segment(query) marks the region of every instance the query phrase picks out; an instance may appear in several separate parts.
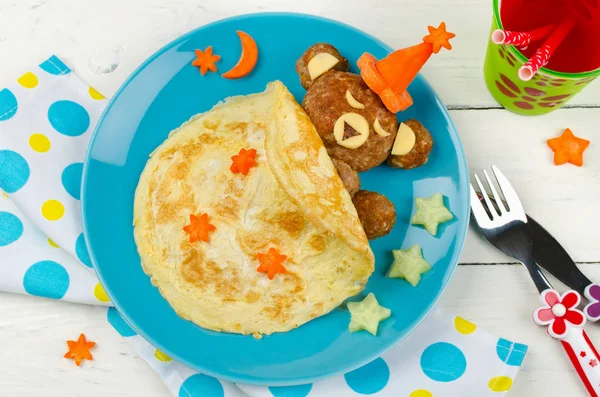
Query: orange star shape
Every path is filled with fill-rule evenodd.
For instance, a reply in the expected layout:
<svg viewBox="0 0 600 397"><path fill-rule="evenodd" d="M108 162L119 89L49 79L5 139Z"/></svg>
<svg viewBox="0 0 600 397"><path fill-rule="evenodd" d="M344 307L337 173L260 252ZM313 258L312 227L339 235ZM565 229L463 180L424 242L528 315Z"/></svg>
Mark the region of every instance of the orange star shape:
<svg viewBox="0 0 600 397"><path fill-rule="evenodd" d="M213 55L212 50L212 46L208 46L205 51L199 50L200 49L195 50L197 58L192 62L192 65L199 67L202 75L205 75L208 70L215 72L218 70L215 64L221 57L218 55Z"/></svg>
<svg viewBox="0 0 600 397"><path fill-rule="evenodd" d="M183 228L184 231L190 235L189 240L191 244L199 240L206 242L210 241L209 240L209 233L213 232L216 228L215 226L209 223L208 215L204 213L199 216L193 215L195 214L190 214L190 224Z"/></svg>
<svg viewBox="0 0 600 397"><path fill-rule="evenodd" d="M554 165L561 165L568 162L581 167L583 164L583 154L589 145L590 141L576 137L568 127L560 137L554 138L547 141L548 146L554 151Z"/></svg>
<svg viewBox="0 0 600 397"><path fill-rule="evenodd" d="M282 274L286 273L286 269L281 263L286 260L287 256L281 255L279 251L273 248L270 248L266 255L261 253L257 255L258 259L261 264L257 269L258 273L259 272L267 273L269 279L272 280L278 272Z"/></svg>
<svg viewBox="0 0 600 397"><path fill-rule="evenodd" d="M232 164L230 167L230 171L233 173L240 173L246 177L251 168L256 166L256 157L257 153L256 149L252 148L248 150L242 148L238 155L232 156Z"/></svg>
<svg viewBox="0 0 600 397"><path fill-rule="evenodd" d="M423 42L432 44L433 48L433 53L438 54L442 47L443 47L451 51L452 47L449 40L455 37L455 33L447 32L445 22L442 22L436 29L432 26L428 26L429 35L428 35L423 38Z"/></svg>
<svg viewBox="0 0 600 397"><path fill-rule="evenodd" d="M88 342L84 334L80 334L78 341L68 340L67 343L69 350L64 356L65 358L74 359L77 366L81 366L80 365L83 359L93 360L90 350L97 344L93 341Z"/></svg>

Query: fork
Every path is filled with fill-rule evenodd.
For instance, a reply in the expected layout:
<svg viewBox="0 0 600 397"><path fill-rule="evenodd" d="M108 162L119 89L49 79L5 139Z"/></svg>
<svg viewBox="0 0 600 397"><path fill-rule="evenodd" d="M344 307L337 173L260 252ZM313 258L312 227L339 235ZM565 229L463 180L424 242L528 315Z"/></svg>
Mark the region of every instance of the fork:
<svg viewBox="0 0 600 397"><path fill-rule="evenodd" d="M483 170L489 193L476 173L473 177L484 199L480 201L472 182L470 188L471 212L479 228L488 241L500 251L522 263L528 271L540 295L540 306L533 313L533 320L536 324L547 327L547 333L555 339L559 340L591 397L600 397L600 356L583 328L586 322L586 317L577 307L581 301L581 294L571 289L561 295L553 288L533 259L533 238L524 209L514 189L506 177L496 166L492 166L493 174L504 199L499 195L486 170Z"/></svg>

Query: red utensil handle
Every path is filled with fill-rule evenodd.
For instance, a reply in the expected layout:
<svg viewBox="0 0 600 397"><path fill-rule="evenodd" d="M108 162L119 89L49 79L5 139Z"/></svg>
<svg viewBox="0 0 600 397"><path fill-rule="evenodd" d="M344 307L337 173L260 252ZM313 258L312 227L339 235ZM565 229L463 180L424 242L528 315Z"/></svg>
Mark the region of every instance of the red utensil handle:
<svg viewBox="0 0 600 397"><path fill-rule="evenodd" d="M570 290L561 295L555 289L546 289L540 295L540 305L533 313L533 321L539 325L546 326L548 335L560 341L584 385L592 397L600 397L600 357L597 350L583 329L586 319L584 313L577 309L581 301L580 293Z"/></svg>
<svg viewBox="0 0 600 397"><path fill-rule="evenodd" d="M574 367L589 393L593 397L600 397L600 357L597 350L584 330L580 328L573 328L561 342Z"/></svg>

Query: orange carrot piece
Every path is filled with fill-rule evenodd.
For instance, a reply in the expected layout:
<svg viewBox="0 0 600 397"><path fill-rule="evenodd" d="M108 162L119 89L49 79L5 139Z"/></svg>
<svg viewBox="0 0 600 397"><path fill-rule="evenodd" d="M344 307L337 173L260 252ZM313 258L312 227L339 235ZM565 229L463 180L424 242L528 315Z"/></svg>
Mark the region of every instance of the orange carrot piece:
<svg viewBox="0 0 600 397"><path fill-rule="evenodd" d="M395 51L376 63L377 69L391 88L395 91L399 93L406 91L409 85L414 79L420 70L432 54L432 45L427 43L423 43L403 49Z"/></svg>
<svg viewBox="0 0 600 397"><path fill-rule="evenodd" d="M272 280L278 272L282 274L286 273L286 268L281 264L286 260L287 256L281 255L279 251L271 247L267 253L268 254L257 254L257 258L261 264L257 269L258 273L259 272L267 273L269 279Z"/></svg>
<svg viewBox="0 0 600 397"><path fill-rule="evenodd" d="M395 113L402 111L406 109L412 105L413 100L406 90L403 94L399 94L390 88L385 88L379 95L383 103L390 112Z"/></svg>
<svg viewBox="0 0 600 397"><path fill-rule="evenodd" d="M583 153L588 147L591 141L576 137L568 127L560 137L547 140L548 146L554 151L554 165L561 165L568 162L580 167L583 165Z"/></svg>
<svg viewBox="0 0 600 397"><path fill-rule="evenodd" d="M213 55L212 50L212 46L208 46L205 51L199 50L195 50L197 58L191 64L200 68L200 72L203 76L209 70L216 72L217 70L215 64L221 57L217 55Z"/></svg>
<svg viewBox="0 0 600 397"><path fill-rule="evenodd" d="M190 224L184 227L183 230L190 236L189 238L190 244L200 240L207 242L209 241L209 233L213 232L216 229L215 226L209 223L208 215L204 213L199 216L192 214L190 216Z"/></svg>
<svg viewBox="0 0 600 397"><path fill-rule="evenodd" d="M401 95L400 93L401 98L400 99L402 103L404 108L400 110L404 110L413 105L413 100L408 91L404 91Z"/></svg>
<svg viewBox="0 0 600 397"><path fill-rule="evenodd" d="M357 63L360 69L360 73L363 80L371 90L378 94L384 90L387 86L386 82L381 75L375 66L375 58L370 55L365 53L361 57Z"/></svg>
<svg viewBox="0 0 600 397"><path fill-rule="evenodd" d="M359 69L363 69L368 64L374 64L379 61L372 54L365 52L359 58L357 62L357 65Z"/></svg>
<svg viewBox="0 0 600 397"><path fill-rule="evenodd" d="M256 160L257 150L252 148L248 150L242 148L238 154L231 157L232 161L232 165L230 167L230 171L233 173L240 173L245 176L247 176L251 168L257 166Z"/></svg>
<svg viewBox="0 0 600 397"><path fill-rule="evenodd" d="M77 341L69 340L67 343L69 350L64 356L64 358L74 359L76 365L79 367L83 359L93 360L90 350L97 344L91 341L87 341L85 336L82 332L79 337Z"/></svg>
<svg viewBox="0 0 600 397"><path fill-rule="evenodd" d="M428 26L429 35L425 36L422 40L426 43L432 44L433 48L433 54L438 54L442 47L452 51L452 46L449 41L456 36L455 34L447 31L445 22L441 22L437 29L432 26Z"/></svg>
<svg viewBox="0 0 600 397"><path fill-rule="evenodd" d="M235 79L243 77L247 75L252 71L256 64L258 59L258 48L254 39L246 33L241 31L236 31L240 39L242 47L242 54L237 64L231 69L222 75L222 77L230 79Z"/></svg>

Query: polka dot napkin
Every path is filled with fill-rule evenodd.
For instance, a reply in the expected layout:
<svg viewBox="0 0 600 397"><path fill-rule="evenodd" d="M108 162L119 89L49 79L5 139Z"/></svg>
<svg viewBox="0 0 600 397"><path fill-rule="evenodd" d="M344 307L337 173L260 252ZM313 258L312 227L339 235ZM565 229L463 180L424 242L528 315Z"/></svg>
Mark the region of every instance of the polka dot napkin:
<svg viewBox="0 0 600 397"><path fill-rule="evenodd" d="M80 189L84 156L94 127L108 101L101 94L81 81L59 57L52 56L37 67L31 69L6 88L0 90L0 231L0 290L88 304L113 306L93 271L83 236L80 215ZM149 344L126 323L115 308L108 307L107 321L159 375L176 397L282 397L359 396L430 397L499 396L509 391L526 354L527 346L496 337L466 320L436 310L405 340L374 361L349 373L312 384L287 387L264 387L233 384L197 372L175 361Z"/></svg>

